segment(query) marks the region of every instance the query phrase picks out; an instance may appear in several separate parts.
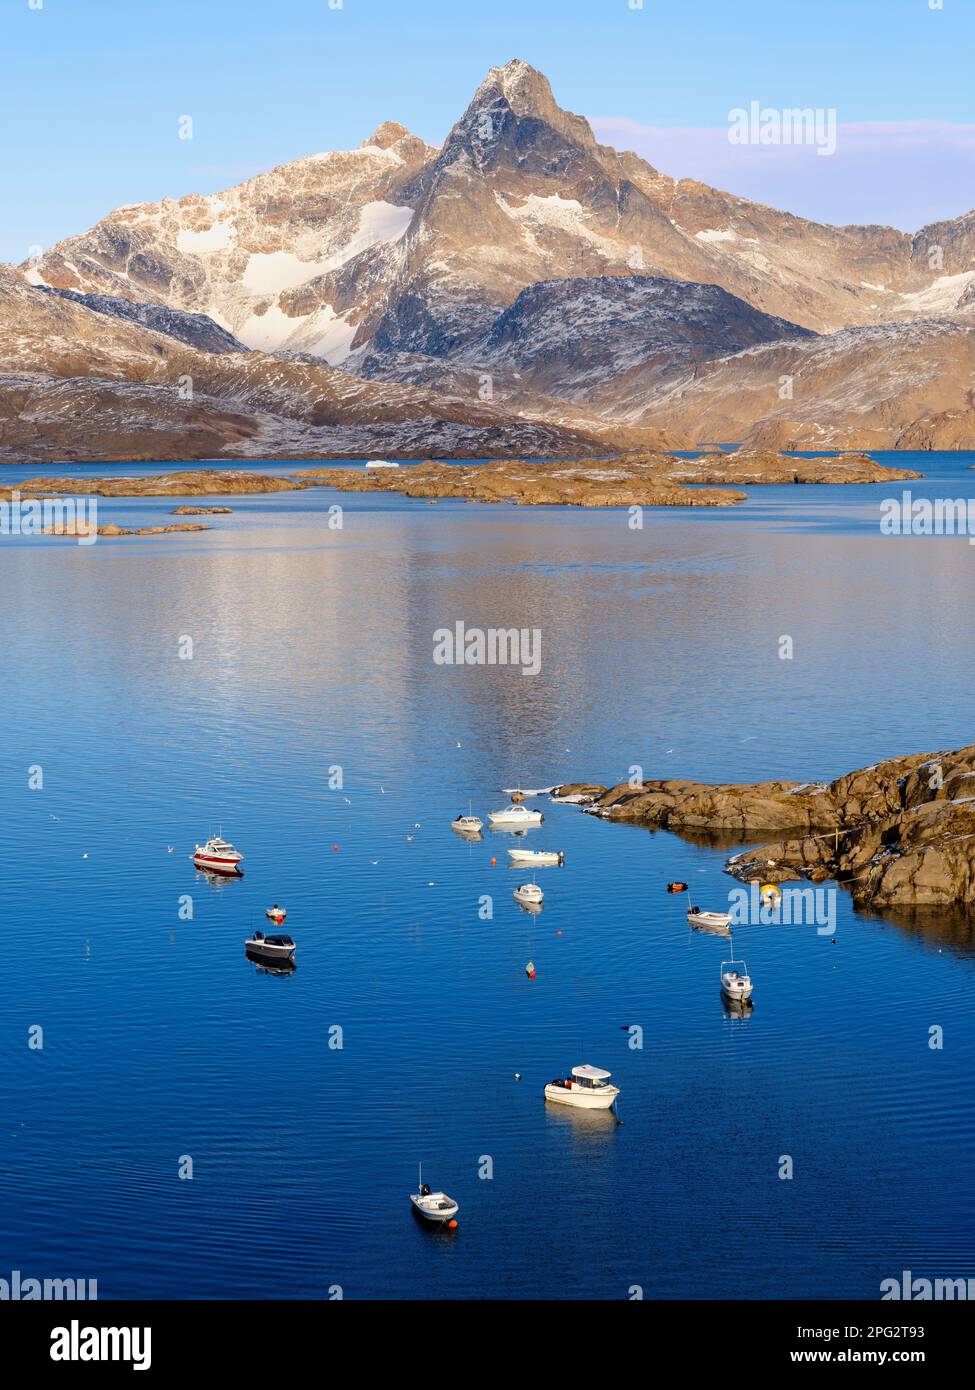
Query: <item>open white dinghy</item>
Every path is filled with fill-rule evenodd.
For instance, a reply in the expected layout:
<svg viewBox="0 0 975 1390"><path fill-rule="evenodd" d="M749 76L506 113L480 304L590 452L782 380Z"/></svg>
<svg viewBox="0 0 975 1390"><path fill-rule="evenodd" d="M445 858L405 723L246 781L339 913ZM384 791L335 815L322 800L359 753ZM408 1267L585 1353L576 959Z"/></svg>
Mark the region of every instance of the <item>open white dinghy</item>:
<svg viewBox="0 0 975 1390"><path fill-rule="evenodd" d="M687 921L691 926L723 935L730 935L731 914L704 911L692 907L687 914Z"/></svg>
<svg viewBox="0 0 975 1390"><path fill-rule="evenodd" d="M410 1195L410 1199L416 1214L425 1221L435 1225L457 1227L456 1217L459 1210L458 1204L443 1191L432 1191L430 1187L422 1182L422 1165L419 1165L419 1191Z"/></svg>
<svg viewBox="0 0 975 1390"><path fill-rule="evenodd" d="M747 971L747 966L743 960L735 961L733 957L730 961L722 961L720 968L721 993L727 998L734 1001L744 1001L749 999L753 991L753 983Z"/></svg>

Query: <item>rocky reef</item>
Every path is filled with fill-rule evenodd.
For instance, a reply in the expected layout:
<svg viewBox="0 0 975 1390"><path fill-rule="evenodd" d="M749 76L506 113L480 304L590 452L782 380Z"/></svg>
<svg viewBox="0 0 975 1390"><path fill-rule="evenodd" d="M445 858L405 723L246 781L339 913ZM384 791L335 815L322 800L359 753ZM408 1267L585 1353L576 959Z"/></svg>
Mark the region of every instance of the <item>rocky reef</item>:
<svg viewBox="0 0 975 1390"><path fill-rule="evenodd" d="M894 758L853 772L827 783L773 782L717 785L674 779L605 787L589 783L564 784L554 795L572 798L606 819L667 829L686 836L737 836L742 843L774 832L778 839L732 856L725 868L740 881L836 880L849 890L858 906L975 904L975 745L956 750Z"/></svg>
<svg viewBox="0 0 975 1390"><path fill-rule="evenodd" d="M133 528L125 528L113 523L93 528L98 536L109 538L139 536L152 536L176 533L205 531L211 528L203 524L179 523ZM82 522L66 519L64 522L44 529L38 533L46 536L83 538L90 536L92 529Z"/></svg>
<svg viewBox="0 0 975 1390"><path fill-rule="evenodd" d="M258 494L297 490L303 485L284 477L265 475L245 470L213 470L201 469L134 477L33 477L25 480L15 487L22 497L57 496L76 494L110 497L168 497ZM8 500L12 489L7 488L0 491Z"/></svg>
<svg viewBox="0 0 975 1390"><path fill-rule="evenodd" d="M186 505L172 509L170 515L213 515L232 514L232 508L224 506L192 506Z"/></svg>

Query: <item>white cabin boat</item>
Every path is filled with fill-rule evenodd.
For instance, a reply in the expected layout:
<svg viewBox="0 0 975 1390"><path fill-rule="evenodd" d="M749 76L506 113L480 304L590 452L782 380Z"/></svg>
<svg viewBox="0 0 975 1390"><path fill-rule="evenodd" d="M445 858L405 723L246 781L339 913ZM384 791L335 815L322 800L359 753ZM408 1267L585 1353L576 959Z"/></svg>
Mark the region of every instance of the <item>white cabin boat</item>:
<svg viewBox="0 0 975 1390"><path fill-rule="evenodd" d="M753 991L753 984L747 972L747 967L744 961L732 959L721 963L720 970L721 991L724 996L733 1001L744 1001L749 999Z"/></svg>
<svg viewBox="0 0 975 1390"><path fill-rule="evenodd" d="M367 469L391 469L400 467L399 462L376 459L367 461L366 466Z"/></svg>
<svg viewBox="0 0 975 1390"><path fill-rule="evenodd" d="M502 810L489 812L489 819L492 825L510 828L518 828L539 825L544 818L541 812L532 810L521 804L512 804Z"/></svg>
<svg viewBox="0 0 975 1390"><path fill-rule="evenodd" d="M541 906L543 899L543 890L533 883L527 883L518 886L513 893L515 900L522 904L536 907Z"/></svg>
<svg viewBox="0 0 975 1390"><path fill-rule="evenodd" d="M559 1078L546 1085L544 1093L546 1100L587 1109L608 1109L613 1106L619 1094L619 1088L608 1083L611 1072L585 1064L573 1068L570 1078Z"/></svg>
<svg viewBox="0 0 975 1390"><path fill-rule="evenodd" d="M512 861L512 867L527 864L546 866L556 865L560 866L564 864L564 853L560 851L547 851L523 849L509 849L507 853Z"/></svg>
<svg viewBox="0 0 975 1390"><path fill-rule="evenodd" d="M244 856L236 850L234 846L220 836L211 837L204 846L196 845L193 856L193 861L196 867L217 873L232 874L239 872L238 867Z"/></svg>
<svg viewBox="0 0 975 1390"><path fill-rule="evenodd" d="M262 931L255 931L252 937L245 942L245 948L248 955L272 962L294 961L296 946L291 936L281 935L266 936Z"/></svg>
<svg viewBox="0 0 975 1390"><path fill-rule="evenodd" d="M461 834L471 835L480 833L483 828L483 821L472 813L471 804L469 802L469 810L467 814L461 813L451 822L451 828Z"/></svg>

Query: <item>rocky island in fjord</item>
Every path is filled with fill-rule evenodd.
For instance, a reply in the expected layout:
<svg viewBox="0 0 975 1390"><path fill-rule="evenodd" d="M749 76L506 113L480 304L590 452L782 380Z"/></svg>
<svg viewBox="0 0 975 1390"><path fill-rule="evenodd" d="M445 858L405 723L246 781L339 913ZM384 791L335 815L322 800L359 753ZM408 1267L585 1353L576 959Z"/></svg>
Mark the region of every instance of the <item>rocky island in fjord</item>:
<svg viewBox="0 0 975 1390"><path fill-rule="evenodd" d="M957 750L892 758L825 783L773 781L751 784L708 784L676 778L607 787L590 783L563 784L555 794L573 798L606 819L693 835L713 833L746 841L774 832L779 838L733 856L725 868L741 881L779 882L807 878L817 881L834 878L848 889L858 906L931 905L975 902L975 744Z"/></svg>
<svg viewBox="0 0 975 1390"><path fill-rule="evenodd" d="M746 500L741 486L772 484L843 484L900 481L919 477L918 472L881 465L865 454L795 458L772 452L740 450L733 454L707 453L691 460L664 453L630 453L603 460L537 460L501 459L479 464L426 462L401 468L363 470L344 467L303 470L288 477L237 470L197 469L135 477L33 477L16 486L20 497L84 494L111 497L173 497L245 495L323 487L349 492L391 492L428 500L451 498L483 502L513 502L521 505L626 506L728 506ZM12 489L6 488L0 494L9 499Z"/></svg>

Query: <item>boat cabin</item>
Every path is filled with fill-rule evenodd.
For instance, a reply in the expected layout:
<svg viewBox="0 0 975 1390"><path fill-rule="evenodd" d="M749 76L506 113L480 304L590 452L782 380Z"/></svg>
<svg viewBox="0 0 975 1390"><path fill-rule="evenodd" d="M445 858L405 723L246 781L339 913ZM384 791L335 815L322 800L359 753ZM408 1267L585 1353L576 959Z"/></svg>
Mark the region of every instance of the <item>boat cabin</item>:
<svg viewBox="0 0 975 1390"><path fill-rule="evenodd" d="M588 1065L573 1067L571 1077L554 1079L550 1084L567 1089L599 1089L605 1086L611 1076L611 1072Z"/></svg>

